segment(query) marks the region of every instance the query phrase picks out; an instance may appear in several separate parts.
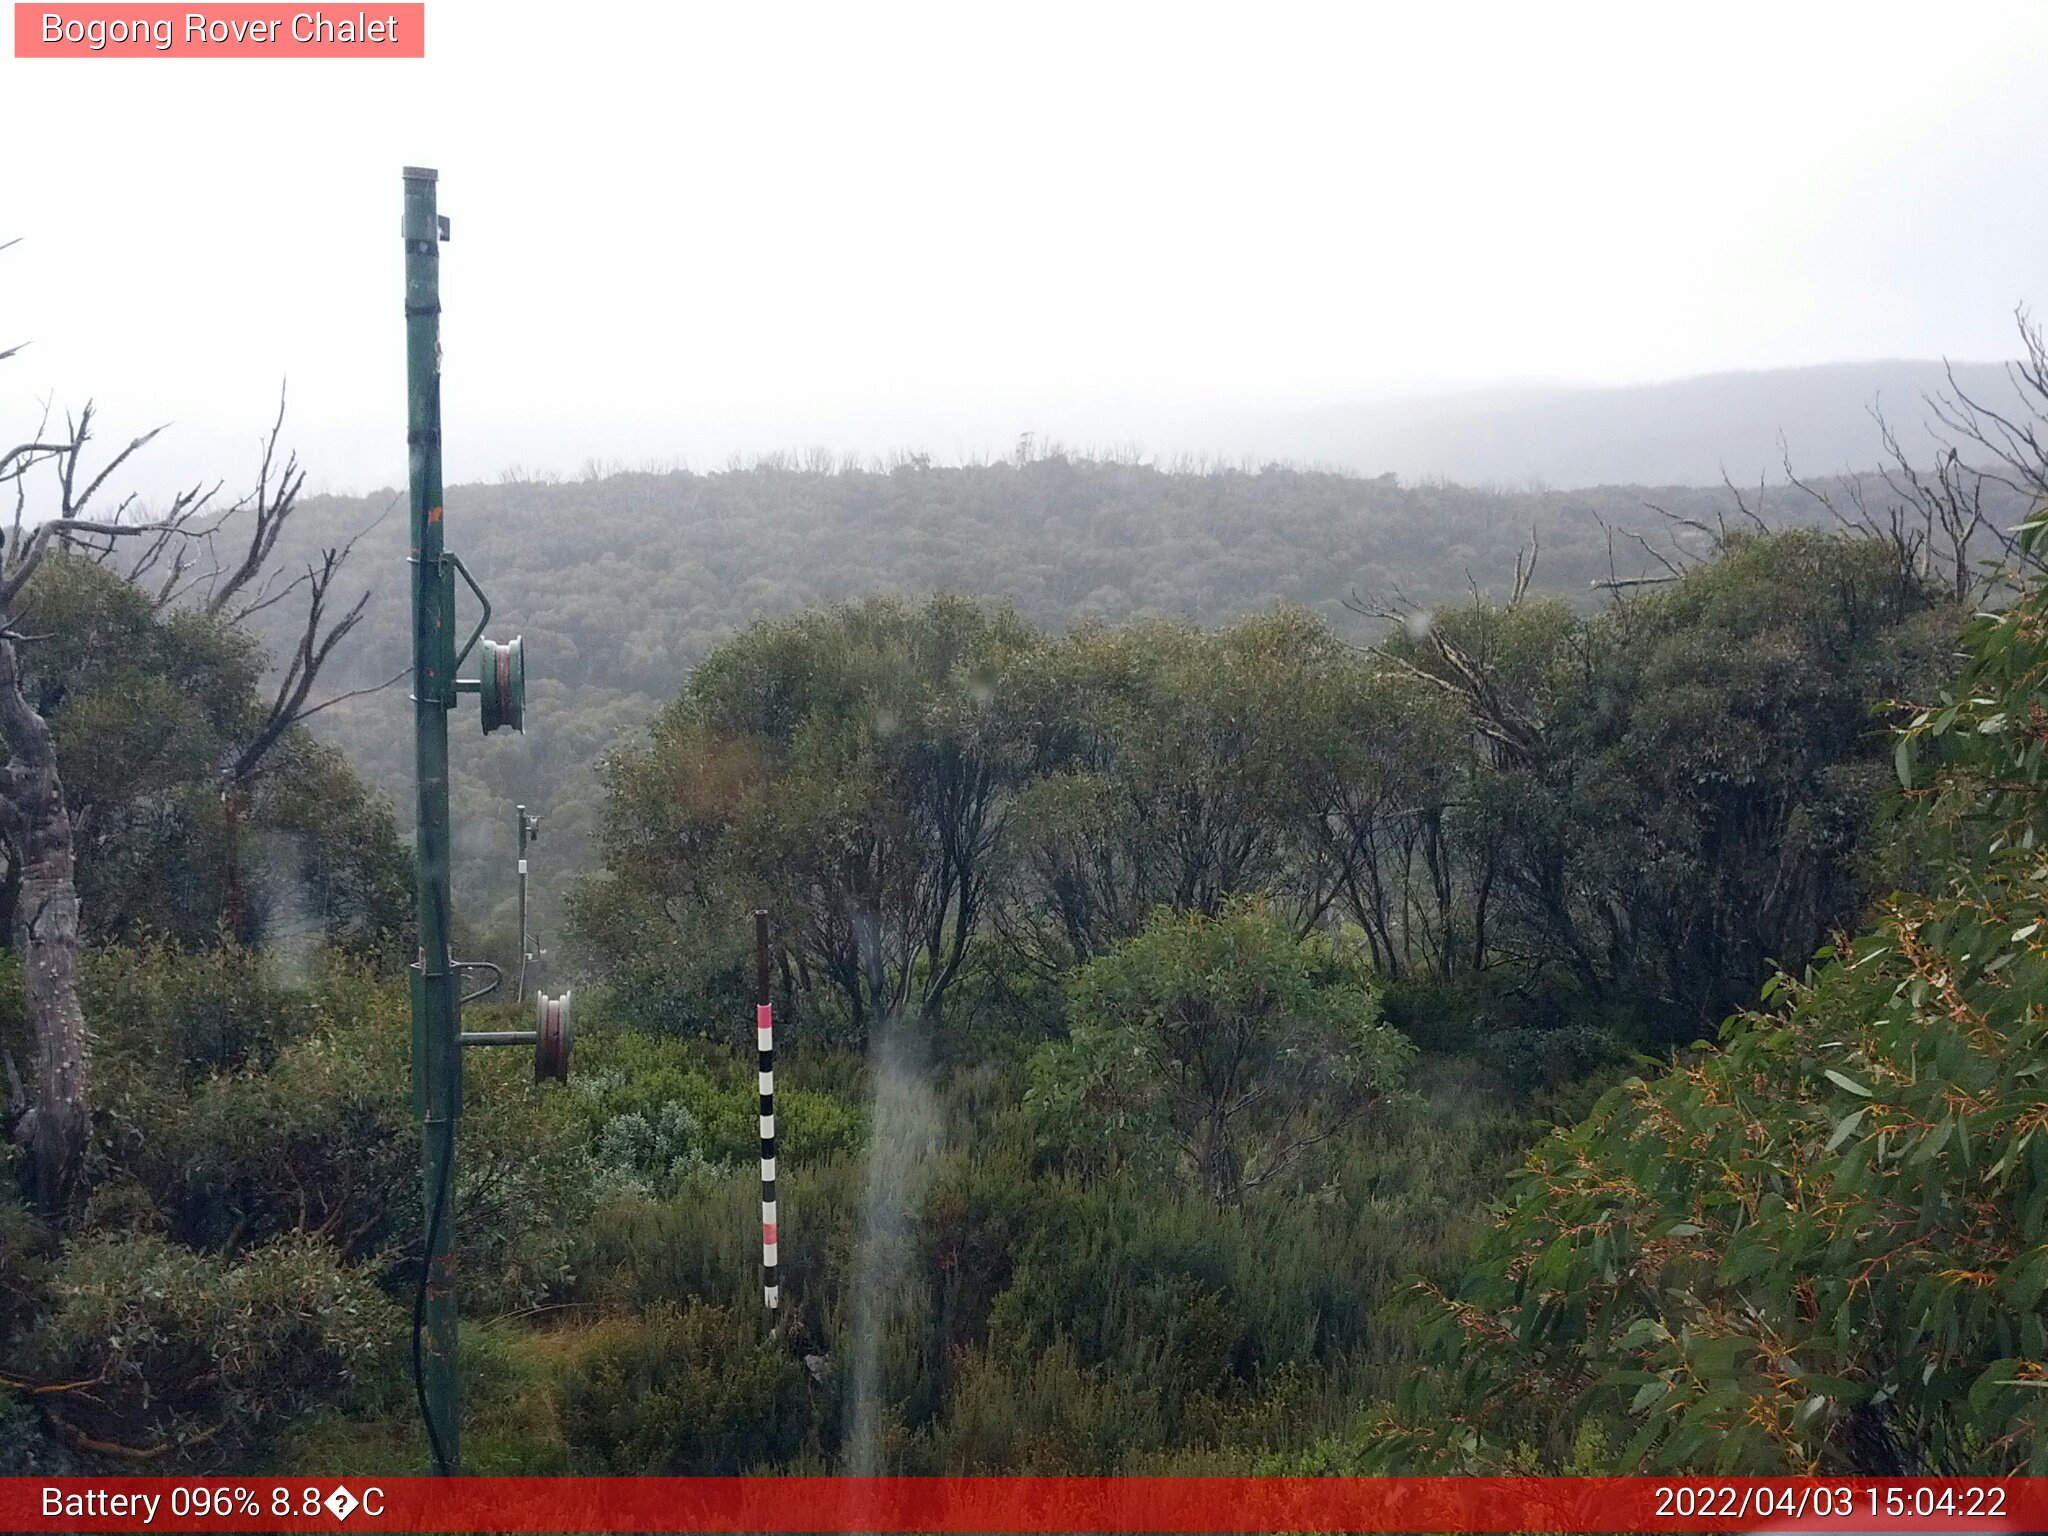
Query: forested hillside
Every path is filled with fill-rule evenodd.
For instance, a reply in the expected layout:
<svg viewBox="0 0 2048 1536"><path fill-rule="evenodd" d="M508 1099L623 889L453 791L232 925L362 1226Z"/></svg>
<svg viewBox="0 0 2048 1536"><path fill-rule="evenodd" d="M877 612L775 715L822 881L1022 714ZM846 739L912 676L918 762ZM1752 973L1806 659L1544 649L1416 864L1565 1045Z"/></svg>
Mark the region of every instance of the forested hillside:
<svg viewBox="0 0 2048 1536"><path fill-rule="evenodd" d="M589 860L566 890L558 953L581 978L575 1070L560 1085L503 1052L469 1062L455 1214L464 1316L465 1466L478 1471L2040 1470L2047 1163L2037 1085L2048 996L2040 900L2043 527L2001 525L2004 500L2048 490L2048 465L2017 460L2003 489L1952 462L1898 495L1753 517L1723 497L1631 513L1596 496L1494 500L1289 472L1183 474L1049 460L960 471L755 471L468 492L478 572L571 677L536 686L529 738L581 777ZM397 817L287 711L255 630L271 609L148 579L100 535L27 544L0 573L20 627L0 634L9 870L0 909L28 963L0 976L10 1189L0 1209L0 1466L425 1471L408 1328L425 1280L406 1036L410 910ZM784 1047L777 1108L781 1310L762 1308L749 911L760 906ZM345 732L394 751L397 690L360 698ZM473 740L468 831L495 836L477 805L515 760ZM76 935L51 928L53 845L70 836ZM374 630L329 687L382 678L392 641ZM1116 578L1074 595L1086 558ZM486 1000L470 1028L513 1022Z"/></svg>
<svg viewBox="0 0 2048 1536"><path fill-rule="evenodd" d="M607 749L631 740L710 650L753 621L855 596L948 593L1005 600L1042 628L1165 617L1213 626L1287 602L1308 610L1348 642L1370 643L1386 622L1347 607L1348 599L1403 610L1511 586L1519 557L1535 546L1534 586L1588 612L1603 601L1592 582L1667 573L1660 561L1706 550L1720 525L1748 526L1729 490L1618 488L1513 494L1266 468L1169 468L1055 456L952 469L906 461L886 470L843 466L822 455L709 474L620 474L569 484L520 482L451 488L446 503L469 563L529 645L529 725L524 737L455 741L459 886L502 933L511 903L512 804L542 810L540 917L555 934L566 876L589 867L596 839L596 766ZM286 564L366 527L348 575L374 592L363 631L336 663L336 689L384 683L406 666L404 534L394 492L356 500L310 500L277 555ZM314 722L381 789L403 801L411 771L403 688L346 701ZM1744 497L1770 526L1835 526L1834 516L1811 496L1783 486ZM254 623L276 646L291 642L286 616L261 614ZM1873 511L1898 500L1873 478L1865 486ZM1823 486L1854 517L1840 484ZM1996 516L2011 499L1992 486Z"/></svg>

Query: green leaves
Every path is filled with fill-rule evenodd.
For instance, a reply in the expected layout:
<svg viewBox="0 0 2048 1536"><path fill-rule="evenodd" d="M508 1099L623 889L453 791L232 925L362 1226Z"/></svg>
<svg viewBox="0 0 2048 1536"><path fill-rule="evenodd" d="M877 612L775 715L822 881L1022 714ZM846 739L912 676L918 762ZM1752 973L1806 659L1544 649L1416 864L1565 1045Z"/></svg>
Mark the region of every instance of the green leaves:
<svg viewBox="0 0 2048 1536"><path fill-rule="evenodd" d="M1396 1082L1413 1052L1406 1039L1377 1021L1377 1000L1358 976L1331 962L1327 947L1296 938L1259 905L1240 901L1215 918L1158 911L1140 934L1081 968L1068 984L1070 1039L1042 1047L1033 1059L1029 1107L1051 1145L1176 1174L1214 1200L1235 1203L1248 1188L1307 1173L1306 1155Z"/></svg>
<svg viewBox="0 0 2048 1536"><path fill-rule="evenodd" d="M250 944L279 939L296 914L313 915L329 941L400 966L409 955L410 872L389 805L369 793L341 754L296 731L278 743L259 777L239 787L231 826L220 773L266 721L261 651L250 633L197 609L158 613L151 594L80 555L60 553L43 562L22 599L44 639L21 652L28 694L51 726L71 817L91 834L78 838L78 884L86 936L97 943L165 936L192 947L216 941L230 912L231 869L241 888L243 915L238 937Z"/></svg>
<svg viewBox="0 0 2048 1536"><path fill-rule="evenodd" d="M1614 1471L1657 1467L1766 1472L1863 1469L1869 1452L1850 1435L1850 1406L1931 1472L2017 1472L2048 1468L2048 1420L2034 1382L2048 1379L2042 1298L2048 1287L2048 1159L2039 1080L2048 1031L2048 966L2035 943L2048 902L2048 867L2034 854L2048 809L2031 769L2037 743L2015 731L2048 668L2048 601L2039 589L1974 629L1975 657L1943 705L1913 718L1894 760L1919 795L1911 832L1935 871L1926 895L1893 898L1868 934L1828 955L1804 982L1767 988L1774 1010L1731 1019L1718 1050L1610 1092L1589 1118L1540 1144L1514 1186L1478 1268L1459 1293L1436 1303L1438 1366L1453 1378L1455 1410L1491 1444L1559 1444L1560 1425L1621 1423L1633 1429ZM1387 1436L1389 1457L1414 1457L1417 1440Z"/></svg>
<svg viewBox="0 0 2048 1536"><path fill-rule="evenodd" d="M368 1270L345 1268L328 1245L309 1234L284 1237L231 1261L201 1254L154 1235L126 1234L85 1238L68 1247L51 1271L50 1308L19 1347L20 1365L48 1380L95 1380L95 1394L65 1405L97 1437L178 1453L190 1445L245 1455L388 1356L399 1327L399 1310L378 1291Z"/></svg>
<svg viewBox="0 0 2048 1536"><path fill-rule="evenodd" d="M755 626L706 658L642 745L606 769L606 878L577 894L577 936L604 967L634 977L630 995L719 997L743 1007L747 966L740 912L768 906L808 1026L856 1039L876 1017L938 1012L962 973L991 897L999 839L1014 788L1033 759L1031 723L1045 715L1044 639L1006 611L944 596L916 606L876 599Z"/></svg>

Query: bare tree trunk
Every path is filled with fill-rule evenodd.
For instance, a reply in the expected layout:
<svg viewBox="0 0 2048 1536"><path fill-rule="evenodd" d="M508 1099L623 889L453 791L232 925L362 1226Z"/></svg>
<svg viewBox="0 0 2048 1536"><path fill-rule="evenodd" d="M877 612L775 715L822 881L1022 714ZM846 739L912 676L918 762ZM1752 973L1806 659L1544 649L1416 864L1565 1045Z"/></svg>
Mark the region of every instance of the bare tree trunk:
<svg viewBox="0 0 2048 1536"><path fill-rule="evenodd" d="M22 693L14 641L0 637L0 727L10 748L0 812L22 861L16 929L23 942L29 1023L35 1036L37 1069L32 1102L15 1126L15 1136L29 1148L35 1197L46 1216L63 1217L73 1204L88 1136L88 1039L78 991L80 949L72 833L49 726Z"/></svg>
<svg viewBox="0 0 2048 1536"><path fill-rule="evenodd" d="M22 876L22 860L18 850L10 843L0 849L0 856L5 856L6 868L4 876L0 876L0 950L13 951L16 947L15 939L17 918L20 910L19 899Z"/></svg>

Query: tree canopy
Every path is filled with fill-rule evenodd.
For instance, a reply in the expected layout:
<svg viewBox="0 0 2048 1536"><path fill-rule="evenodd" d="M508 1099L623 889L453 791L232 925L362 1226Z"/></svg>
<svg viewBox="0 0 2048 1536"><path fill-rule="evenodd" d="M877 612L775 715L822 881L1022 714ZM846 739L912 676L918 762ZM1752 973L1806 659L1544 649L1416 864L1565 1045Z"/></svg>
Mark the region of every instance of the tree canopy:
<svg viewBox="0 0 2048 1536"><path fill-rule="evenodd" d="M1350 927L1383 977L1495 989L1527 1029L1570 1023L1644 1045L1691 1041L1751 996L1779 958L1810 953L1870 892L1865 839L1890 769L1882 706L1929 684L1959 617L1953 604L1872 539L1798 532L1739 536L1677 581L1588 616L1521 592L1417 613L1374 648L1360 650L1314 614L1283 607L1210 632L1167 620L1043 633L1006 610L942 596L914 606L880 598L756 626L709 656L645 740L606 766L604 869L574 899L580 954L668 1029L693 1030L672 1008L716 972L739 995L742 933L733 915L763 904L776 913L783 990L798 1019L860 1036L871 1018L907 1011L936 1018L969 976L1052 979L1136 934L1157 908L1215 917L1236 899L1258 898L1296 934Z"/></svg>
<svg viewBox="0 0 2048 1536"><path fill-rule="evenodd" d="M1047 1146L1069 1145L1091 1160L1185 1177L1199 1193L1216 1202L1239 1203L1246 1193L1292 1172L1394 1086L1413 1051L1408 1040L1380 1023L1377 1000L1356 964L1347 966L1322 943L1302 940L1255 905L1239 902L1218 915L1158 913L1139 934L1077 969L1069 982L1068 1037L1036 1052L1027 1100Z"/></svg>
<svg viewBox="0 0 2048 1536"><path fill-rule="evenodd" d="M1519 1450L1553 1467L1571 1450L1557 1427L1597 1426L1624 1470L1696 1467L1732 1472L2043 1473L2048 1454L2038 1394L2048 1377L2042 1298L2048 1291L2048 1139L2040 1081L2048 1045L2048 771L2048 592L2036 584L2009 608L1973 622L1967 666L1935 703L1902 722L1895 755L1926 876L1913 892L1883 899L1872 924L1766 984L1764 1002L1727 1022L1720 1047L1612 1089L1586 1120L1543 1141L1512 1183L1499 1222L1464 1284L1434 1291L1425 1309L1437 1372L1372 1442L1384 1464L1439 1467L1510 1466Z"/></svg>

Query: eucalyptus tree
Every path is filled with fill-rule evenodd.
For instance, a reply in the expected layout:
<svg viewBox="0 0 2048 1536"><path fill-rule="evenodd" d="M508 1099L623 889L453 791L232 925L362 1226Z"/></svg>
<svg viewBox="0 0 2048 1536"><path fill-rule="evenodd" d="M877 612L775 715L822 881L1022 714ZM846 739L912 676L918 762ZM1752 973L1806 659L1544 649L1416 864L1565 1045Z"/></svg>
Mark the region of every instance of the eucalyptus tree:
<svg viewBox="0 0 2048 1536"><path fill-rule="evenodd" d="M1904 779L1906 818L1928 860L1914 886L1877 902L1865 923L1808 966L1796 955L1721 1032L1720 1047L1609 1091L1584 1121L1547 1137L1520 1169L1469 1276L1425 1300L1422 1334L1432 1369L1370 1436L1377 1465L1406 1471L1553 1470L1592 1451L1603 1470L2041 1475L2048 1467L2048 1427L2038 1403L2048 1372L2048 1168L2039 1083L2048 1037L2048 875L2039 698L2048 666L2048 595L2039 576L2048 523L2029 521L2016 603L1970 621L1961 676L1927 690L1884 740L1886 767ZM1743 779L1748 743L1706 744L1690 770ZM1786 879L1769 852L1750 890Z"/></svg>
<svg viewBox="0 0 2048 1536"><path fill-rule="evenodd" d="M1417 975L1449 980L1479 967L1486 959L1498 851L1492 839L1474 836L1474 777L1480 763L1472 733L1459 710L1439 692L1371 657L1346 657L1328 664L1309 685L1303 706L1318 718L1322 750L1304 754L1296 764L1295 834L1311 885L1334 889L1335 908L1363 931L1375 971L1392 980Z"/></svg>
<svg viewBox="0 0 2048 1536"><path fill-rule="evenodd" d="M1155 621L1118 628L1086 626L1053 645L1049 669L1056 681L1041 716L1051 734L1012 821L1000 922L1007 942L1051 972L1063 970L1136 933L1155 907L1213 915L1239 894L1266 894L1304 933L1322 919L1337 895L1339 877L1300 829L1322 765L1340 750L1343 704L1329 684L1349 652L1325 623L1300 609L1279 609L1207 634L1185 623Z"/></svg>
<svg viewBox="0 0 2048 1536"><path fill-rule="evenodd" d="M1041 637L1008 612L940 596L914 607L878 598L755 626L706 657L642 744L606 765L605 872L576 895L575 922L585 945L609 971L633 970L642 945L661 946L679 929L716 936L732 929L732 914L758 904L774 912L784 985L814 1005L830 996L855 1034L886 1018L938 1016L965 969L984 921L996 851L1013 793L1032 761L1022 685Z"/></svg>
<svg viewBox="0 0 2048 1536"><path fill-rule="evenodd" d="M1158 909L1138 935L1111 948L1074 973L1068 985L1069 1037L1036 1052L1027 1102L1048 1142L1088 1160L1181 1178L1212 1201L1230 1205L1301 1170L1313 1153L1378 1103L1399 1080L1413 1049L1400 1034L1379 1022L1377 1000L1362 977L1254 901L1236 900L1214 915Z"/></svg>
<svg viewBox="0 0 2048 1536"><path fill-rule="evenodd" d="M51 636L34 633L34 603L39 575L67 557L119 565L123 552L138 552L121 574L160 611L196 601L208 617L231 628L306 589L307 615L301 644L288 661L272 701L220 766L224 791L232 794L317 706L307 702L320 669L361 617L365 600L336 616L329 599L348 547L331 550L317 568L280 584L272 581L271 558L304 478L289 457L272 480L282 401L254 495L220 512L213 509L215 491L194 486L152 512L133 495L109 505L114 477L163 430L145 431L102 460L92 458L97 413L91 402L57 426L49 409L20 441L0 451L0 493L14 500L12 521L0 553L0 732L9 755L0 768L0 835L9 865L10 921L23 956L28 1019L36 1043L32 1090L7 1058L9 1131L29 1152L29 1177L43 1211L61 1217L74 1205L90 1116L88 1032L77 996L80 928L76 822L60 767L58 747L26 649ZM232 859L227 893L231 911L236 900Z"/></svg>
<svg viewBox="0 0 2048 1536"><path fill-rule="evenodd" d="M1689 1041L1743 1003L1772 966L1808 954L1865 899L1886 759L1880 710L1933 676L1962 618L1949 589L1900 563L1894 547L1862 530L1756 533L1738 527L1718 534L1711 558L1674 570L1670 581L1633 589L1590 617L1528 594L1523 580L1504 603L1475 598L1396 629L1378 650L1386 667L1448 703L1481 749L1465 771L1460 818L1489 962L1567 973L1580 994L1628 1014L1654 1034Z"/></svg>
<svg viewBox="0 0 2048 1536"><path fill-rule="evenodd" d="M0 828L15 867L28 1020L36 1044L33 1097L8 1060L11 1135L29 1151L31 1181L38 1204L49 1215L64 1215L72 1205L89 1130L89 1040L78 996L79 916L73 826L50 726L26 690L20 649L34 638L18 629L22 596L53 551L80 540L121 538L145 531L149 525L86 516L109 477L156 434L138 436L96 469L85 458L95 415L90 405L56 431L46 417L25 440L0 453L0 491L12 490L15 514L0 557L0 732L9 754L0 769ZM50 487L30 517L30 485Z"/></svg>
<svg viewBox="0 0 2048 1536"><path fill-rule="evenodd" d="M363 623L373 595L366 587L351 599L340 583L358 541L377 527L392 504L343 540L318 546L304 564L280 556L279 545L300 512L305 475L295 452L279 452L287 399L281 388L276 417L263 441L254 486L230 505L217 505L221 482L184 492L145 528L119 527L116 536L82 540L93 559L145 595L152 611L166 617L199 615L227 633L246 636L259 618L274 627L277 614L294 615L282 636L280 666L262 668L248 690L259 707L242 709L222 747L216 770L226 840L221 912L230 933L243 930L245 900L239 830L267 767L288 756L303 763L307 751L299 728L314 716L347 699L388 689L407 675L407 668L377 683L314 699L320 679L341 646ZM133 502L116 512L117 524Z"/></svg>
<svg viewBox="0 0 2048 1536"><path fill-rule="evenodd" d="M1800 532L1738 537L1681 581L1616 606L1588 625L1589 682L1562 702L1552 729L1552 750L1573 767L1554 822L1568 844L1578 942L1597 955L1608 983L1654 1005L1689 1040L1745 1004L1775 964L1796 965L1856 916L1873 891L1877 820L1888 787L1892 701L1922 694L1945 670L1964 616L1945 587L1899 565L1885 546L1865 536Z"/></svg>
<svg viewBox="0 0 2048 1536"><path fill-rule="evenodd" d="M336 947L392 965L402 963L410 878L391 807L364 787L337 750L304 731L288 731L266 752L259 772L237 783L225 773L263 729L272 701L263 649L246 628L187 605L161 610L117 570L67 551L46 560L19 604L26 624L40 637L23 658L25 692L51 729L74 833L82 940L88 945L164 939L191 950L233 939L252 946L295 942ZM0 886L0 942L10 942L18 913L18 865L9 859Z"/></svg>

